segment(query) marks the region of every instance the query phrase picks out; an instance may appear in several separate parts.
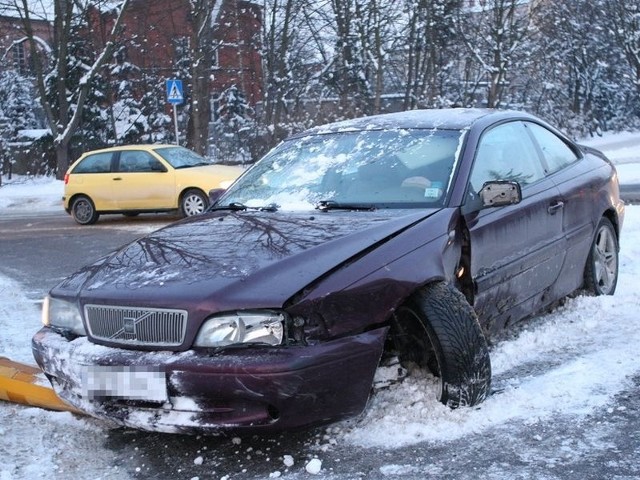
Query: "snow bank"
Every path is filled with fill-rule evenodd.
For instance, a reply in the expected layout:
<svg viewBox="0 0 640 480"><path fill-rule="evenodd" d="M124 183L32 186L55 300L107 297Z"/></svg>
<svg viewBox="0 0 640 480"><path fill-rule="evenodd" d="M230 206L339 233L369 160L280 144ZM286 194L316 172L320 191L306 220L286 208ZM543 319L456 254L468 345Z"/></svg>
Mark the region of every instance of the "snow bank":
<svg viewBox="0 0 640 480"><path fill-rule="evenodd" d="M0 480L77 478L78 471L82 471L82 478L126 478L117 466L111 465L111 453L103 447L108 428L106 424L93 419L76 417L69 413L47 411L4 402L0 402L0 473ZM26 298L17 283L0 275L0 355L9 357L14 360L34 364L29 340L40 327L40 313L39 306ZM92 462L86 462L89 456Z"/></svg>
<svg viewBox="0 0 640 480"><path fill-rule="evenodd" d="M18 175L14 175L10 181L3 175L0 190L0 214L7 212L17 213L24 212L36 212L63 211L63 205L62 198L64 190L64 185L62 181L56 180L50 177L31 177Z"/></svg>

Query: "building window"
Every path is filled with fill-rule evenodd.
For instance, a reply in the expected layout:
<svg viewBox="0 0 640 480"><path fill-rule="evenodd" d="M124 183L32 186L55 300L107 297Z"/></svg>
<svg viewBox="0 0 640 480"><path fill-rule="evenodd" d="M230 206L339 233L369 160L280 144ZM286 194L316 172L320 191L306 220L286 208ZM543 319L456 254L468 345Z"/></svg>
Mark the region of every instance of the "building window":
<svg viewBox="0 0 640 480"><path fill-rule="evenodd" d="M211 116L210 121L214 122L218 120L219 118L220 98L220 94L218 93L212 93L210 96L210 106Z"/></svg>
<svg viewBox="0 0 640 480"><path fill-rule="evenodd" d="M215 44L212 54L212 69L216 69L219 68L219 52L220 44L216 45Z"/></svg>
<svg viewBox="0 0 640 480"><path fill-rule="evenodd" d="M191 61L190 60L191 55L190 42L190 38L187 36L182 36L173 39L174 55L174 67L178 70L185 69L185 70L190 68Z"/></svg>
<svg viewBox="0 0 640 480"><path fill-rule="evenodd" d="M13 67L21 74L27 74L29 69L28 68L24 42L20 42L19 43L15 43L12 45Z"/></svg>

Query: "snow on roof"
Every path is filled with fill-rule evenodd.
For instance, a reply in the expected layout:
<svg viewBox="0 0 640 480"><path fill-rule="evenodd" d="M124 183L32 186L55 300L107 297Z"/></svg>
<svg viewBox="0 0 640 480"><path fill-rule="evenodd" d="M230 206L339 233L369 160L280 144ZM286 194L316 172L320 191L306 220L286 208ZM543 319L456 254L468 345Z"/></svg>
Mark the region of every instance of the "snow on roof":
<svg viewBox="0 0 640 480"><path fill-rule="evenodd" d="M303 136L309 134L335 132L347 130L353 130L395 128L427 128L460 129L468 127L477 120L488 115L506 115L515 113L504 110L469 108L450 108L448 109L436 109L414 110L377 115L341 121L315 127L298 135Z"/></svg>
<svg viewBox="0 0 640 480"><path fill-rule="evenodd" d="M29 5L29 17L35 20L52 20L54 16L54 4L53 0L30 0L27 2ZM0 15L15 18L22 18L24 15L24 9L22 5L17 3L11 5L4 2L0 6Z"/></svg>
<svg viewBox="0 0 640 480"><path fill-rule="evenodd" d="M18 131L19 136L25 138L36 140L41 138L46 135L50 133L49 129L24 129Z"/></svg>

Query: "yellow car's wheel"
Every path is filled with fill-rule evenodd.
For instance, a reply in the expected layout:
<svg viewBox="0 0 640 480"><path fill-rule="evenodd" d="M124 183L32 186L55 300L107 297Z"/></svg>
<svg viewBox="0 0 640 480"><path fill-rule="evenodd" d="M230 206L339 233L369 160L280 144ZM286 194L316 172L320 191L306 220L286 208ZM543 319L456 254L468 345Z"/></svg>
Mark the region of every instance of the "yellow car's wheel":
<svg viewBox="0 0 640 480"><path fill-rule="evenodd" d="M189 189L182 195L180 203L180 210L182 215L186 217L201 214L207 209L208 205L207 197L201 191L194 189Z"/></svg>
<svg viewBox="0 0 640 480"><path fill-rule="evenodd" d="M99 216L92 201L88 196L80 195L73 200L71 208L71 214L73 218L78 224L85 225L93 224L98 220Z"/></svg>

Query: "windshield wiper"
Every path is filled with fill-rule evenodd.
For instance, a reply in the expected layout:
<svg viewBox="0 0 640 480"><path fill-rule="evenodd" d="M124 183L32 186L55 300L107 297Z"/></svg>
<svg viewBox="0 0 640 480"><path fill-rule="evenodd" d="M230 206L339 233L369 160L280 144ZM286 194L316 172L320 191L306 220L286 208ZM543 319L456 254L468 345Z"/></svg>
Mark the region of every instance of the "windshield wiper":
<svg viewBox="0 0 640 480"><path fill-rule="evenodd" d="M222 210L240 211L249 210L256 210L261 211L274 212L278 211L278 205L274 203L269 204L265 206L255 207L250 207L243 204L239 202L232 202L226 205L214 206L210 208L211 211Z"/></svg>
<svg viewBox="0 0 640 480"><path fill-rule="evenodd" d="M265 206L257 207L256 208L257 210L262 211L274 212L278 211L279 205L278 205L274 203L271 203Z"/></svg>
<svg viewBox="0 0 640 480"><path fill-rule="evenodd" d="M372 211L376 209L375 205L363 203L343 203L332 200L322 200L317 203L315 208L321 211L338 210L368 211Z"/></svg>
<svg viewBox="0 0 640 480"><path fill-rule="evenodd" d="M173 168L177 169L182 169L195 167L202 166L206 166L213 165L209 162L197 162L199 163L192 164L188 164L180 165Z"/></svg>
<svg viewBox="0 0 640 480"><path fill-rule="evenodd" d="M239 202L232 202L226 205L215 205L211 207L210 208L211 211L222 210L227 210L236 211L247 210L247 206Z"/></svg>

